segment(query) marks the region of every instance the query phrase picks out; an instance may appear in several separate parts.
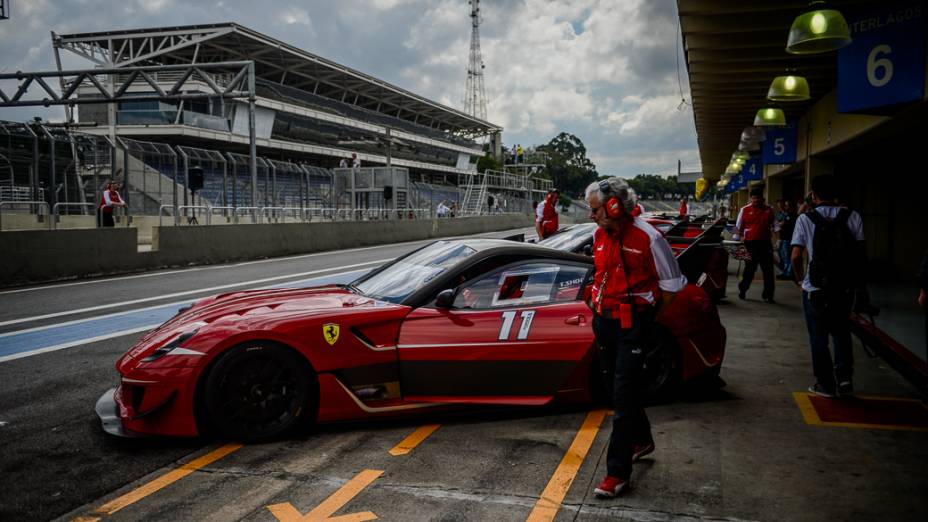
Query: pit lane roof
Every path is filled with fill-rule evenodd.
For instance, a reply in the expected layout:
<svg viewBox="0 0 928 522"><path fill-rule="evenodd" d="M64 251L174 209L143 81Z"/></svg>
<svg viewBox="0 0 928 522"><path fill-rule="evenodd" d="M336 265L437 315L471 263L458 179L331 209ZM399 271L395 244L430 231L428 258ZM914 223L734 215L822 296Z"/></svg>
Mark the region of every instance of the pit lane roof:
<svg viewBox="0 0 928 522"><path fill-rule="evenodd" d="M174 64L250 60L254 60L258 77L306 90L325 97L438 129L474 136L502 131L502 127L479 119L453 108L445 106L382 80L301 49L235 23L212 24L53 35L53 42L57 47L69 50L102 66L112 62L117 66Z"/></svg>
<svg viewBox="0 0 928 522"><path fill-rule="evenodd" d="M776 105L784 110L788 122L795 122L809 107L836 86L837 56L835 52L802 56L789 54L785 50L789 30L795 17L810 8L807 0L753 0L741 2L726 0L677 0L702 169L706 179L719 179L739 143L742 130L752 124L757 110L770 104L766 99L768 88L775 76L786 74L787 69L795 69L795 73L806 77L810 85L811 100ZM868 0L834 0L828 5L839 10L866 4Z"/></svg>

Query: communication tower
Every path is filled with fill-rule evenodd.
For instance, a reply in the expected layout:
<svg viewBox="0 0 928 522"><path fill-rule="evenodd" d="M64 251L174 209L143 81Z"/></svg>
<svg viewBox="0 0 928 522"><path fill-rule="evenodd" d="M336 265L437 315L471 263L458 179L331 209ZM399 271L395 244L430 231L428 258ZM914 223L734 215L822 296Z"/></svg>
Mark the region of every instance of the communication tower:
<svg viewBox="0 0 928 522"><path fill-rule="evenodd" d="M487 102L484 84L484 72L485 66L481 55L479 29L481 18L479 0L470 0L471 10L472 32L465 93L464 98L464 112L485 121L487 117Z"/></svg>

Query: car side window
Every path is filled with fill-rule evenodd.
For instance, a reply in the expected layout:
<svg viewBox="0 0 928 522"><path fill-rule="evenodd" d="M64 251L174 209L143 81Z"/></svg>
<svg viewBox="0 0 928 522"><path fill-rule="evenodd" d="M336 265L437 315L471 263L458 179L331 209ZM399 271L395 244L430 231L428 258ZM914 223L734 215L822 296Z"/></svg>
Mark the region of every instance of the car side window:
<svg viewBox="0 0 928 522"><path fill-rule="evenodd" d="M547 304L578 299L579 292L588 271L588 267L577 266L547 262L542 264L537 262L507 267L485 275L463 286L457 294L453 306L460 309L487 309L531 305Z"/></svg>

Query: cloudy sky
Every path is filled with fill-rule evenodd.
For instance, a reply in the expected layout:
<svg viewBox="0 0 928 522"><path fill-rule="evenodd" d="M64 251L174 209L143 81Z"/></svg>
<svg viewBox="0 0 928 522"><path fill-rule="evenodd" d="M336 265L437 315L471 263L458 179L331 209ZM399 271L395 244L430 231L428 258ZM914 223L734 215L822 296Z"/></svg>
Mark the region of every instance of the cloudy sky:
<svg viewBox="0 0 928 522"><path fill-rule="evenodd" d="M681 99L676 64L679 41L675 0L483 0L481 34L490 121L503 126L505 144L542 145L562 130L577 135L587 146L588 154L602 174L633 176L640 173L675 174L677 159L682 159L684 170L699 170L692 111L688 105L678 110ZM222 22L235 22L454 107L462 108L470 37L470 10L467 0L306 0L302 1L252 0L16 0L11 3L11 20L0 21L0 72L55 69L49 32L70 33ZM0 119L23 120L35 114L60 118L60 110L27 109L0 109ZM682 51L679 58L683 97L690 100ZM76 57L66 57L64 68L84 68L90 65Z"/></svg>

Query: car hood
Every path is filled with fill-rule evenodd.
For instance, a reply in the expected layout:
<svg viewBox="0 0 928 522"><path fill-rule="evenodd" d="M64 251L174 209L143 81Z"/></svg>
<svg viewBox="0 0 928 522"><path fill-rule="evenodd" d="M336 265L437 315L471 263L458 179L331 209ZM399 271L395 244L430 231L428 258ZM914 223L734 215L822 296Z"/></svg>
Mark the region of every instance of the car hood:
<svg viewBox="0 0 928 522"><path fill-rule="evenodd" d="M191 307L180 311L176 316L143 337L127 354L132 359L142 352L157 347L185 332L207 329L212 325L236 323L241 328L243 323L257 329L262 329L272 324L293 319L304 321L316 315L328 317L349 313L383 311L395 311L406 307L358 295L341 286L325 286L312 288L257 290L243 291L219 295L200 300Z"/></svg>

